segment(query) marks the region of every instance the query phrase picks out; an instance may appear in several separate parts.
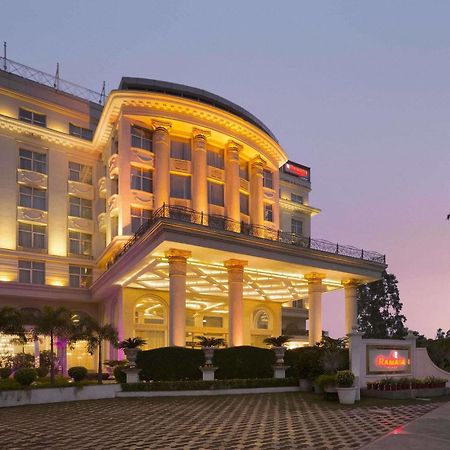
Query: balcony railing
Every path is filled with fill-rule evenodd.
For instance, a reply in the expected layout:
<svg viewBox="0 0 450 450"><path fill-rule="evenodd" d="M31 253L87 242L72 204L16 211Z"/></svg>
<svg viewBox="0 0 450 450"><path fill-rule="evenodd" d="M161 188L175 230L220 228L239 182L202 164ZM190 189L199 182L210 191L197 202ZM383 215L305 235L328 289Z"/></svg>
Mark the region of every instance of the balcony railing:
<svg viewBox="0 0 450 450"><path fill-rule="evenodd" d="M334 254L377 263L381 264L385 264L385 255L372 251L363 250L352 246L335 244L325 240L308 238L295 233L276 230L268 227L251 225L233 220L227 217L213 214L206 214L181 206L171 206L163 205L162 207L154 211L150 219L142 225L130 239L125 244L117 254L107 263L108 268L115 263L121 257L156 223L162 220L166 220L174 222L195 224L207 227L215 230L236 233L254 237L265 240L269 240L291 245L301 248L306 248L323 252L330 254Z"/></svg>

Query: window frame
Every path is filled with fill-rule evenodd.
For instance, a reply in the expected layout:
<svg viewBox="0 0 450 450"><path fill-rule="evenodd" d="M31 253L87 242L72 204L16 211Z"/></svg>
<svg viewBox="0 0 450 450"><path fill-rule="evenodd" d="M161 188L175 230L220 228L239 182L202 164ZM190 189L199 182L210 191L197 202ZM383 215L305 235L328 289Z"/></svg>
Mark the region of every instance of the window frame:
<svg viewBox="0 0 450 450"><path fill-rule="evenodd" d="M130 141L131 147L141 149L152 152L153 150L153 135L152 131L144 127L137 125L130 125Z"/></svg>
<svg viewBox="0 0 450 450"><path fill-rule="evenodd" d="M137 166L131 165L130 168L130 189L139 190L144 192L153 193L153 170L148 169ZM146 180L148 180L149 188L148 190L144 189ZM150 176L144 176L147 172ZM133 171L137 171L137 173L133 173ZM136 184L133 184L135 180Z"/></svg>
<svg viewBox="0 0 450 450"><path fill-rule="evenodd" d="M92 200L85 199L83 198L70 195L69 198L69 216L77 217L85 219L92 220L92 216L93 210ZM76 210L78 207L78 211Z"/></svg>
<svg viewBox="0 0 450 450"><path fill-rule="evenodd" d="M69 123L69 134L73 136L78 137L85 140L90 140L90 142L93 138L93 130L91 129L76 125L74 123L70 122Z"/></svg>
<svg viewBox="0 0 450 450"><path fill-rule="evenodd" d="M269 203L264 203L264 221L271 222L273 223L274 221L273 206L273 204Z"/></svg>
<svg viewBox="0 0 450 450"><path fill-rule="evenodd" d="M92 258L92 235L87 233L76 231L69 230L68 235L68 243L69 255ZM72 252L72 242L76 242L78 247L77 252ZM83 246L88 244L88 254L83 252Z"/></svg>
<svg viewBox="0 0 450 450"><path fill-rule="evenodd" d="M248 216L249 215L250 207L250 196L247 194L243 192L240 192L240 213ZM242 199L245 198L246 200L245 205L246 203L246 207L247 208L243 209L243 204Z"/></svg>
<svg viewBox="0 0 450 450"><path fill-rule="evenodd" d="M45 279L46 271L45 262L40 261L26 260L20 260L19 258L18 265L18 279L19 283L32 284L45 285ZM29 281L24 281L21 276L25 270L29 275L28 277ZM36 274L42 274L42 282L35 281ZM20 266L25 264L29 263L29 267L22 267Z"/></svg>
<svg viewBox="0 0 450 450"><path fill-rule="evenodd" d="M273 172L267 169L264 169L263 172L263 187L266 188L274 190L273 189Z"/></svg>
<svg viewBox="0 0 450 450"><path fill-rule="evenodd" d="M224 153L223 149L219 149L215 150L211 149L207 149L207 164L208 166L223 170L225 169Z"/></svg>
<svg viewBox="0 0 450 450"><path fill-rule="evenodd" d="M34 125L46 128L47 126L47 115L42 113L39 113L35 111L27 109L28 108L19 107L19 111L18 116L19 120ZM31 117L26 117L27 114L23 114L27 112L30 116ZM39 117L44 119L42 120L38 120Z"/></svg>
<svg viewBox="0 0 450 450"><path fill-rule="evenodd" d="M27 149L25 148L19 148L19 169L32 171L44 174L47 174L47 154L45 153ZM27 152L31 154L31 156L24 155L24 152ZM40 164L43 166L40 171L39 167ZM41 159L36 155L40 155Z"/></svg>
<svg viewBox="0 0 450 450"><path fill-rule="evenodd" d="M130 206L131 228L132 233L136 233L137 231L142 225L150 220L152 211L151 209ZM140 214L135 214L138 210ZM135 223L138 223L138 226L136 227ZM146 218L145 215L149 215Z"/></svg>
<svg viewBox="0 0 450 450"><path fill-rule="evenodd" d="M291 232L298 235L303 236L303 221L297 218L291 217ZM299 224L300 224L300 234L298 231L294 231L294 223Z"/></svg>
<svg viewBox="0 0 450 450"><path fill-rule="evenodd" d="M18 203L20 207L35 209L43 211L47 211L48 207L47 202L47 191L48 190L24 185L20 184L19 187L19 199ZM38 207L42 205L37 204L41 201L44 203L44 208ZM30 190L32 192L23 192L26 190ZM28 203L25 199L29 199L29 205ZM42 196L35 194L42 193Z"/></svg>
<svg viewBox="0 0 450 450"><path fill-rule="evenodd" d="M22 222L18 222L18 233L17 237L18 247L21 249L26 249L42 251L47 251L47 228L45 225L32 223ZM43 240L40 246L36 242L38 238ZM29 239L30 245L25 242Z"/></svg>
<svg viewBox="0 0 450 450"><path fill-rule="evenodd" d="M170 173L170 197L173 198L185 200L191 200L192 198L192 178L190 175L186 175L174 174ZM184 191L181 195L181 196L173 190L173 182L174 178L179 180L183 179L185 180ZM188 187L187 189L185 188Z"/></svg>
<svg viewBox="0 0 450 450"><path fill-rule="evenodd" d="M88 288L92 285L93 279L93 272L92 268L83 266L69 265L69 286L73 288ZM77 280L76 283L71 282L74 280ZM87 273L82 273L83 270Z"/></svg>
<svg viewBox="0 0 450 450"><path fill-rule="evenodd" d="M187 161L192 161L192 147L191 142L190 140L178 139L174 138L170 140L170 158L173 159ZM175 152L180 150L174 149L174 144L181 144L184 146L183 147L180 154L178 155L174 154Z"/></svg>
<svg viewBox="0 0 450 450"><path fill-rule="evenodd" d="M84 164L73 161L69 161L68 165L69 173L69 181L73 181L90 185L93 185L93 167L89 165Z"/></svg>
<svg viewBox="0 0 450 450"><path fill-rule="evenodd" d="M216 183L208 179L207 184L207 192L208 204L221 207L224 207L224 185L221 183ZM218 200L218 203L212 201L216 199L215 197L218 193L219 192L214 192L214 189L216 189L219 188L221 196L221 199Z"/></svg>

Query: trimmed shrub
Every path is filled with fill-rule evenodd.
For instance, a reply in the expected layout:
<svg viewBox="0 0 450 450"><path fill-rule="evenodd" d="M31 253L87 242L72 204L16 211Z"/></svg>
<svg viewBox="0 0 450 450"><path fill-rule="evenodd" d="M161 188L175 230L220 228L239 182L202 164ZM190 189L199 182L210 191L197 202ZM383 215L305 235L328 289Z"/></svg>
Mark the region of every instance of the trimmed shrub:
<svg viewBox="0 0 450 450"><path fill-rule="evenodd" d="M12 369L8 367L4 367L0 368L0 379L8 379L10 376L12 372Z"/></svg>
<svg viewBox="0 0 450 450"><path fill-rule="evenodd" d="M48 366L41 366L37 368L36 369L37 375L39 378L43 378L47 376L50 370Z"/></svg>
<svg viewBox="0 0 450 450"><path fill-rule="evenodd" d="M307 379L311 381L315 380L320 374L325 373L321 359L322 350L319 347L315 346L313 347L303 347L290 350L287 350L285 354L285 364L290 367L287 369L286 376L293 377L297 377L303 379Z"/></svg>
<svg viewBox="0 0 450 450"><path fill-rule="evenodd" d="M76 382L79 382L85 379L87 375L88 371L86 367L80 366L75 366L70 368L69 367L68 373L71 378Z"/></svg>
<svg viewBox="0 0 450 450"><path fill-rule="evenodd" d="M352 371L348 370L344 370L342 371L338 371L335 377L337 387L346 388L352 387L355 377Z"/></svg>
<svg viewBox="0 0 450 450"><path fill-rule="evenodd" d="M113 371L114 377L118 383L126 383L126 374L122 371L120 366L116 366Z"/></svg>
<svg viewBox="0 0 450 450"><path fill-rule="evenodd" d="M314 380L315 384L321 388L324 389L324 388L334 386L336 382L336 376L334 375L327 374L323 374L319 376Z"/></svg>
<svg viewBox="0 0 450 450"><path fill-rule="evenodd" d="M34 368L35 364L35 359L34 355L27 353L19 353L12 356L11 361L11 365L13 369L13 371L16 371L23 368Z"/></svg>
<svg viewBox="0 0 450 450"><path fill-rule="evenodd" d="M36 380L37 376L36 370L32 368L24 368L17 370L14 374L14 379L20 384L24 386L28 386L30 385Z"/></svg>

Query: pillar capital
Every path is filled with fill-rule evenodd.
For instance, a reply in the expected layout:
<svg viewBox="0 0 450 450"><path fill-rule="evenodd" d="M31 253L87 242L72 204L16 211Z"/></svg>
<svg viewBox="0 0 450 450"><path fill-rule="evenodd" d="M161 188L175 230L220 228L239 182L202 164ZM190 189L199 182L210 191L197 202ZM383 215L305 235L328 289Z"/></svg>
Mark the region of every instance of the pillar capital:
<svg viewBox="0 0 450 450"><path fill-rule="evenodd" d="M171 127L172 126L170 122L161 121L157 120L152 120L152 124L154 128L154 131L163 131L168 133L170 131Z"/></svg>
<svg viewBox="0 0 450 450"><path fill-rule="evenodd" d="M239 143L233 140L229 140L226 147L228 151L236 151L238 152L242 150L243 146Z"/></svg>
<svg viewBox="0 0 450 450"><path fill-rule="evenodd" d="M238 270L241 271L245 268L244 267L248 265L248 261L235 259L230 259L226 261L225 260L224 265L228 271Z"/></svg>
<svg viewBox="0 0 450 450"><path fill-rule="evenodd" d="M322 280L327 276L325 274L316 272L310 272L312 273L305 274L304 277L308 282L309 286L311 284L322 284Z"/></svg>
<svg viewBox="0 0 450 450"><path fill-rule="evenodd" d="M358 287L358 286L363 283L359 280L350 278L349 279L345 279L341 281L341 284L345 287Z"/></svg>
<svg viewBox="0 0 450 450"><path fill-rule="evenodd" d="M266 161L259 155L250 161L251 167L256 169L263 170L266 165Z"/></svg>
<svg viewBox="0 0 450 450"><path fill-rule="evenodd" d="M191 257L192 253L193 252L189 251L177 249L172 248L165 252L165 256L169 259L169 262L175 261L186 262L186 260L190 257Z"/></svg>
<svg viewBox="0 0 450 450"><path fill-rule="evenodd" d="M192 133L192 137L195 139L202 139L206 140L210 137L211 133L209 130L199 129L201 128L193 128Z"/></svg>

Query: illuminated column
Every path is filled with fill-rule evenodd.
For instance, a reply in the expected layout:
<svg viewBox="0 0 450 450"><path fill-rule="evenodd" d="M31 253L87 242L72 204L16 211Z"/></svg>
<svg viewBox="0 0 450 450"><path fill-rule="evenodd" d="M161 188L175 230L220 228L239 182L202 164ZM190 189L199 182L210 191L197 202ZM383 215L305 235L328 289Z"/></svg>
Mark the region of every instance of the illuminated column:
<svg viewBox="0 0 450 450"><path fill-rule="evenodd" d="M229 309L228 320L228 324L229 333L228 344L230 347L235 346L239 346L244 344L244 328L243 305L243 280L244 268L247 264L247 261L244 261L235 259L231 259L224 262L224 264L228 272L228 305Z"/></svg>
<svg viewBox="0 0 450 450"><path fill-rule="evenodd" d="M119 203L118 224L118 235L125 235L132 234L131 229L131 218L130 203L132 202L131 193L130 172L131 150L131 120L123 116L119 119L118 128L118 152L119 156L118 163L119 167L118 182Z"/></svg>
<svg viewBox="0 0 450 450"><path fill-rule="evenodd" d="M311 274L306 274L304 278L308 281L308 291L309 313L309 345L312 346L321 341L322 337L322 296L323 288L322 281L325 275L318 273L309 273Z"/></svg>
<svg viewBox="0 0 450 450"><path fill-rule="evenodd" d="M280 174L278 169L277 169L273 171L273 190L275 191L273 209L273 221L274 225L277 230L280 229L280 214L279 203L280 181Z"/></svg>
<svg viewBox="0 0 450 450"><path fill-rule="evenodd" d="M350 280L345 280L341 283L344 285L345 301L345 334L352 332L353 327L358 325L357 322L357 291L358 281L353 279L348 279Z"/></svg>
<svg viewBox="0 0 450 450"><path fill-rule="evenodd" d="M207 181L207 145L206 147L207 138L210 136L210 132L205 130L195 129L193 131L193 169L192 173L193 177L192 182L192 186L193 190L192 195L192 203L194 211L203 212L206 216L208 213L208 204Z"/></svg>
<svg viewBox="0 0 450 450"><path fill-rule="evenodd" d="M264 226L264 211L263 188L263 176L264 160L258 156L251 162L250 187L250 219L252 225L260 226Z"/></svg>
<svg viewBox="0 0 450 450"><path fill-rule="evenodd" d="M177 249L171 249L165 253L169 261L169 346L180 346L184 347L186 343L186 274L187 258L191 257L191 252Z"/></svg>
<svg viewBox="0 0 450 450"><path fill-rule="evenodd" d="M154 130L153 137L153 151L155 155L154 188L154 209L160 208L163 204L168 205L170 197L170 138L169 133L171 126L171 124L167 122L153 121Z"/></svg>
<svg viewBox="0 0 450 450"><path fill-rule="evenodd" d="M240 184L239 167L239 153L242 147L241 145L234 141L230 141L227 146L226 151L225 182L225 212L226 216L240 224L240 194L239 188ZM240 225L239 225L236 231L240 232Z"/></svg>

